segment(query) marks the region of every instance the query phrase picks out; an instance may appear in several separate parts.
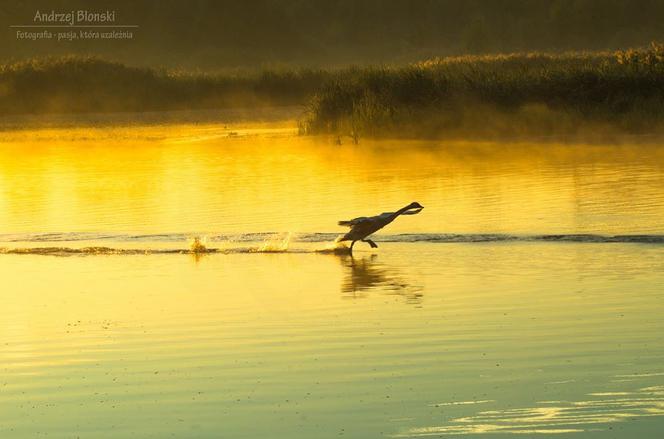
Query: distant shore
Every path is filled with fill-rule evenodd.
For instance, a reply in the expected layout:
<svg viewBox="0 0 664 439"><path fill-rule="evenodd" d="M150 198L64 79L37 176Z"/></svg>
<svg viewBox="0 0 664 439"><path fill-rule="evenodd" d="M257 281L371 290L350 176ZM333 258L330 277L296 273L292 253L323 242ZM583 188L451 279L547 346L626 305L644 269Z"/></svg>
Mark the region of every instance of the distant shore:
<svg viewBox="0 0 664 439"><path fill-rule="evenodd" d="M654 44L646 48L615 52L578 52L562 54L535 53L441 58L408 65L347 68L333 70L311 69L286 69L245 72L188 73L132 67L92 57L67 57L39 59L0 66L0 115L4 122L26 115L57 121L55 114L76 114L83 115L130 112L180 112L205 110L207 120L218 110L260 115L267 108L285 108L299 119L300 133L358 137L450 137L485 138L580 135L585 137L627 134L664 134L664 45Z"/></svg>
<svg viewBox="0 0 664 439"><path fill-rule="evenodd" d="M158 68L138 68L96 57L66 56L41 58L0 65L0 116L19 114L141 112L230 109L302 105L320 88L331 73L316 69L231 71L213 73L170 71Z"/></svg>

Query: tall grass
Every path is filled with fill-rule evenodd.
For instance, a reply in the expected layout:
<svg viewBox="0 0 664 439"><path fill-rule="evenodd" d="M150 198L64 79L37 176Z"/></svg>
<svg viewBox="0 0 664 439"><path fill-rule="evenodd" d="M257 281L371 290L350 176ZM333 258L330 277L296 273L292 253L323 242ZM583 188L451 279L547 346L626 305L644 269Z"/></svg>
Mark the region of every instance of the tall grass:
<svg viewBox="0 0 664 439"><path fill-rule="evenodd" d="M401 67L380 67L349 70L334 76L311 100L307 117L301 124L301 131L308 133L334 133L375 136L380 135L507 134L540 132L544 133L569 132L583 126L604 126L617 131L640 132L661 125L664 120L664 45L653 43L649 48L614 53L520 54L489 56L471 56L436 59Z"/></svg>

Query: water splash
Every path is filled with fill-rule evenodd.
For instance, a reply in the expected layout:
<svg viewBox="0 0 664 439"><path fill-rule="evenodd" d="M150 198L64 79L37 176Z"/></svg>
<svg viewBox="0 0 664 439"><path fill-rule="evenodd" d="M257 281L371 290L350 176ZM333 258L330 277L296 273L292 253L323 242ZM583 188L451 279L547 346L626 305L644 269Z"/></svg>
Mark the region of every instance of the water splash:
<svg viewBox="0 0 664 439"><path fill-rule="evenodd" d="M323 247L313 250L317 253L327 254L344 255L350 255L350 248L344 243L338 241L338 237L335 241L325 244Z"/></svg>
<svg viewBox="0 0 664 439"><path fill-rule="evenodd" d="M191 240L190 247L191 253L196 254L208 253L209 251L206 246L205 244L206 240L204 237L202 241L201 238L197 236Z"/></svg>
<svg viewBox="0 0 664 439"><path fill-rule="evenodd" d="M256 248L250 249L250 252L263 253L280 253L287 252L292 238L292 232L288 232L282 239L277 236L272 237L265 240L261 246Z"/></svg>
<svg viewBox="0 0 664 439"><path fill-rule="evenodd" d="M79 233L69 232L63 233L18 234L0 234L0 245L9 243L8 247L0 246L0 254L34 254L58 256L87 255L189 254L273 253L312 253L337 255L341 256L350 254L350 250L345 242L339 242L337 233L278 233L270 232L231 234L187 234L181 233L159 234L145 234ZM380 243L437 243L470 244L498 242L543 242L569 245L575 243L602 245L617 243L648 245L664 245L664 235L615 235L609 236L584 234L550 235L459 234L420 233L422 234L411 234L376 235L373 239ZM317 247L292 248L293 243L321 243ZM132 245L127 246L123 243L146 243L145 248L136 248ZM61 244L47 247L42 245L50 242ZM180 243L185 244L173 249L170 244ZM219 247L208 247L208 243L219 244ZM39 243L35 247L29 243Z"/></svg>

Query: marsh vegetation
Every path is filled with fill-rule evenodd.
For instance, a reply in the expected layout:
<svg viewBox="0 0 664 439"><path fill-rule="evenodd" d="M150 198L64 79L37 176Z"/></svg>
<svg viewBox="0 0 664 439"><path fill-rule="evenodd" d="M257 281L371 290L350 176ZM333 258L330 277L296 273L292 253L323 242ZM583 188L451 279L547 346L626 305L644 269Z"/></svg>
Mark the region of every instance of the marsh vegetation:
<svg viewBox="0 0 664 439"><path fill-rule="evenodd" d="M373 66L336 69L283 69L197 73L133 67L92 57L45 58L0 66L0 114L19 113L149 111L300 105L303 109L300 124L300 133L381 137L386 136L428 137L449 136L478 136L482 137L594 133L649 133L661 130L664 113L664 45L653 43L649 47L613 52L573 52L562 54L531 53L437 58L400 66Z"/></svg>
<svg viewBox="0 0 664 439"><path fill-rule="evenodd" d="M555 55L538 53L440 58L406 66L351 69L335 76L311 100L306 119L301 124L302 130L308 133L341 132L375 136L384 135L433 136L455 134L497 135L570 133L599 128L623 132L641 132L653 130L660 126L664 115L664 46L654 43L649 48L608 53L572 53Z"/></svg>

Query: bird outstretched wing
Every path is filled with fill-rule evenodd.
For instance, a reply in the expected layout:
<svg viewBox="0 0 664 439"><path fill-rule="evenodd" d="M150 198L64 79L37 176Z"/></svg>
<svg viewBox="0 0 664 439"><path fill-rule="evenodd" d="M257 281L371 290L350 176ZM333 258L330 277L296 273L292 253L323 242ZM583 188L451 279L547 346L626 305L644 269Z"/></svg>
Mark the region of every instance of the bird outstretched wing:
<svg viewBox="0 0 664 439"><path fill-rule="evenodd" d="M341 221L338 222L338 225L343 226L353 227L363 222L370 220L370 218L368 217L359 217L351 220Z"/></svg>

